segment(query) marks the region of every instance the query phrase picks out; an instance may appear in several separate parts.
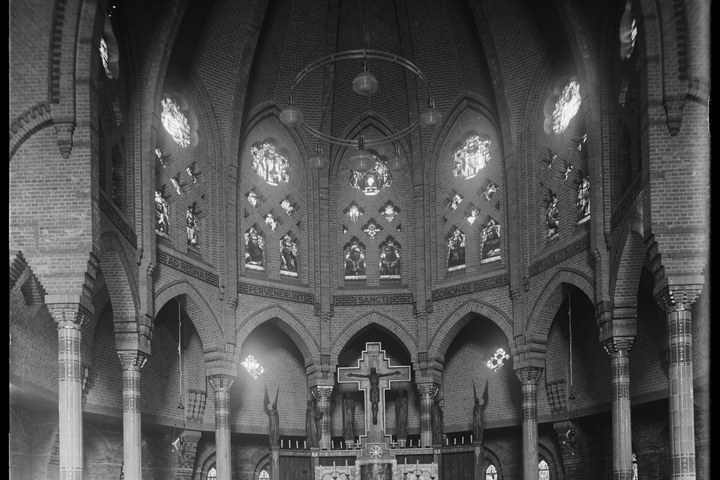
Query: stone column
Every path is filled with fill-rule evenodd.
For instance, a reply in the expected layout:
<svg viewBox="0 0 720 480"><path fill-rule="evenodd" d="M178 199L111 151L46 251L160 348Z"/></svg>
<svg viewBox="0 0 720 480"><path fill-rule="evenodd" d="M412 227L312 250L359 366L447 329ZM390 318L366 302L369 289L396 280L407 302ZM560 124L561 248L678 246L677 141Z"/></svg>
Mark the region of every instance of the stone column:
<svg viewBox="0 0 720 480"><path fill-rule="evenodd" d="M83 476L83 426L82 422L83 382L82 368L80 347L81 343L81 328L88 320L90 313L88 309L77 303L54 303L47 305L50 313L57 324L58 332L58 399L59 421L59 464L60 480L81 480Z"/></svg>
<svg viewBox="0 0 720 480"><path fill-rule="evenodd" d="M333 386L327 385L319 385L314 387L313 387L311 392L314 398L316 398L318 410L322 413L320 437L319 445L322 450L331 450L331 404L330 400L333 390Z"/></svg>
<svg viewBox="0 0 720 480"><path fill-rule="evenodd" d="M671 469L671 479L695 480L696 476L694 416L693 366L692 361L692 319L691 306L699 294L699 290L665 287L657 297L660 304L665 306L668 337L668 360L669 394Z"/></svg>
<svg viewBox="0 0 720 480"><path fill-rule="evenodd" d="M140 386L140 372L148 357L141 351L119 351L118 356L121 363L123 379L123 450L124 480L142 480L141 425L141 414L140 401L141 397Z"/></svg>
<svg viewBox="0 0 720 480"><path fill-rule="evenodd" d="M629 351L635 338L630 336L624 337L616 336L609 338L603 342L603 346L611 358L612 416L613 446L613 479L618 480L632 480L632 448L630 382L629 367Z"/></svg>
<svg viewBox="0 0 720 480"><path fill-rule="evenodd" d="M420 447L432 447L432 435L431 412L432 406L434 401L434 397L438 390L438 385L434 383L417 384L418 391L420 395L420 404L421 408L420 415L421 434L420 443Z"/></svg>
<svg viewBox="0 0 720 480"><path fill-rule="evenodd" d="M214 375L209 378L210 383L215 393L215 430L216 460L217 480L231 480L231 446L229 400L229 390L235 379L227 375Z"/></svg>
<svg viewBox="0 0 720 480"><path fill-rule="evenodd" d="M537 480L538 474L538 437L537 414L537 383L544 369L536 366L527 366L514 371L521 382L523 397L522 403L523 417L522 429L523 439L523 480Z"/></svg>

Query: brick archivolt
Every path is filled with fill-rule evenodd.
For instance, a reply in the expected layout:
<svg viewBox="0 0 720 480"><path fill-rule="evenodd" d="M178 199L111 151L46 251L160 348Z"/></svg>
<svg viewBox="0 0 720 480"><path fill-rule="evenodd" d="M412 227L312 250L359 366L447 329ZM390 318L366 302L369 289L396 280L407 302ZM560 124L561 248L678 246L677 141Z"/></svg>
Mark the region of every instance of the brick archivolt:
<svg viewBox="0 0 720 480"><path fill-rule="evenodd" d="M210 305L194 286L185 281L177 281L169 284L157 291L154 300L155 312L159 312L166 303L179 296L184 295L188 302L194 303L194 307L205 314L200 318L191 318L203 345L206 346L225 343L221 327L219 322Z"/></svg>
<svg viewBox="0 0 720 480"><path fill-rule="evenodd" d="M252 314L238 326L235 337L237 345L241 347L252 331L262 324L269 321L286 333L302 353L305 363L316 362L319 364L320 354L319 346L314 338L304 325L304 324L283 308L278 306L274 306ZM238 348L238 355L242 355L241 348Z"/></svg>
<svg viewBox="0 0 720 480"><path fill-rule="evenodd" d="M452 313L442 322L440 327L432 337L428 350L430 358L443 357L452 342L458 333L470 321L466 316L470 313L476 313L493 321L503 332L508 340L513 338L513 324L510 316L499 309L489 304L474 300L470 300L461 306Z"/></svg>
<svg viewBox="0 0 720 480"><path fill-rule="evenodd" d="M586 275L579 271L574 269L559 269L540 291L535 304L528 319L527 331L540 336L546 337L548 333L553 320L564 298L562 286L564 284L572 285L580 289L594 305L595 293L595 285Z"/></svg>
<svg viewBox="0 0 720 480"><path fill-rule="evenodd" d="M330 365L336 365L340 354L345 346L356 333L371 324L376 324L386 329L397 338L409 353L411 358L416 358L418 350L416 338L411 332L398 322L388 317L377 312L370 312L354 320L350 320L345 328L337 337L334 341L330 356Z"/></svg>

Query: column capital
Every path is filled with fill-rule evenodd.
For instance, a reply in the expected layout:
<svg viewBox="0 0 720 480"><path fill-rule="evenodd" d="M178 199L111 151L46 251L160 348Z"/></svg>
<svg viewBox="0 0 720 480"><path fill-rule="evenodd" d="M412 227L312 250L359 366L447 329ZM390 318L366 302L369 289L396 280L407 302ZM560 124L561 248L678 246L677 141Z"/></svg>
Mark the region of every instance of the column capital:
<svg viewBox="0 0 720 480"><path fill-rule="evenodd" d="M514 370L516 375L523 385L536 384L543 372L544 368L536 366L523 366L525 367L518 368Z"/></svg>
<svg viewBox="0 0 720 480"><path fill-rule="evenodd" d="M73 327L80 328L89 322L92 313L91 309L79 303L71 302L73 303L48 303L47 308L53 319L57 323L58 327Z"/></svg>
<svg viewBox="0 0 720 480"><path fill-rule="evenodd" d="M607 354L612 357L622 355L628 355L635 338L634 336L612 336L603 340L601 343Z"/></svg>
<svg viewBox="0 0 720 480"><path fill-rule="evenodd" d="M222 374L208 376L208 380L216 393L219 392L228 392L234 381L235 377L233 376Z"/></svg>
<svg viewBox="0 0 720 480"><path fill-rule="evenodd" d="M122 370L134 368L142 369L146 362L149 357L145 352L138 350L118 350L117 354L122 366Z"/></svg>
<svg viewBox="0 0 720 480"><path fill-rule="evenodd" d="M698 279L693 279L698 283L670 283L665 277L661 284L656 287L654 291L655 298L658 304L666 311L679 310L688 310L701 294L704 282L702 278Z"/></svg>
<svg viewBox="0 0 720 480"><path fill-rule="evenodd" d="M416 383L416 387L421 396L429 395L431 397L435 396L439 390L440 385L436 383L432 382L427 382L425 383Z"/></svg>
<svg viewBox="0 0 720 480"><path fill-rule="evenodd" d="M312 396L316 398L320 398L327 399L333 394L334 386L332 385L315 385L310 388Z"/></svg>

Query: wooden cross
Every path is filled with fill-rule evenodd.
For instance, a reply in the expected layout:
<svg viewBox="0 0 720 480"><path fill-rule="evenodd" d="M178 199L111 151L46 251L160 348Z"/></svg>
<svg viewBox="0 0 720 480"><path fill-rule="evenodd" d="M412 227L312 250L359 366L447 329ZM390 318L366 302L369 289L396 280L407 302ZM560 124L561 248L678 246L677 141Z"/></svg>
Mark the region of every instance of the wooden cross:
<svg viewBox="0 0 720 480"><path fill-rule="evenodd" d="M356 367L338 367L338 383L354 383L361 389L365 391L365 430L368 443L377 443L384 442L385 428L385 393L389 388L392 381L410 381L410 366L391 366L382 349L380 342L368 342L365 349L362 353Z"/></svg>

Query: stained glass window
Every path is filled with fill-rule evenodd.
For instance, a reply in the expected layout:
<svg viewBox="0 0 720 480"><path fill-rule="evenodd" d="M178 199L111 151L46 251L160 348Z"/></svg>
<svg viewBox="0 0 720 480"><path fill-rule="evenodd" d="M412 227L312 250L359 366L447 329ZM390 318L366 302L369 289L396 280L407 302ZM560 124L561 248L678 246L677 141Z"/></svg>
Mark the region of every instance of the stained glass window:
<svg viewBox="0 0 720 480"><path fill-rule="evenodd" d="M550 480L550 472L548 463L543 459L539 462L538 466L539 474L539 480Z"/></svg>
<svg viewBox="0 0 720 480"><path fill-rule="evenodd" d="M465 268L465 234L461 232L457 227L449 236L447 246L448 250L447 255L447 269L449 272L459 270Z"/></svg>
<svg viewBox="0 0 720 480"><path fill-rule="evenodd" d="M386 241L380 244L380 279L398 279L401 277L400 246L394 239L392 236L389 236Z"/></svg>
<svg viewBox="0 0 720 480"><path fill-rule="evenodd" d="M576 115L580 107L581 101L578 81L572 80L565 86L556 103L552 115L552 123L553 131L558 134L564 132L572 118Z"/></svg>
<svg viewBox="0 0 720 480"><path fill-rule="evenodd" d="M492 464L491 464L486 468L485 475L485 480L498 480L498 475L496 467Z"/></svg>
<svg viewBox="0 0 720 480"><path fill-rule="evenodd" d="M186 213L187 227L186 225L187 233L187 242L189 246L198 247L199 222L197 217L195 213L195 204L191 204L193 205L188 206Z"/></svg>
<svg viewBox="0 0 720 480"><path fill-rule="evenodd" d="M392 184L393 177L386 163L378 158L376 158L375 167L364 173L351 170L350 183L352 187L361 190L365 195L374 196L381 190L388 187Z"/></svg>
<svg viewBox="0 0 720 480"><path fill-rule="evenodd" d="M281 182L285 183L289 182L289 163L287 159L272 143L265 142L259 145L254 145L251 147L252 161L252 167L255 172L266 181L269 185L276 186Z"/></svg>
<svg viewBox="0 0 720 480"><path fill-rule="evenodd" d="M165 200L160 192L156 191L155 194L156 227L156 233L166 236L168 236L169 230L169 224L168 205L166 200Z"/></svg>
<svg viewBox="0 0 720 480"><path fill-rule="evenodd" d="M344 246L345 266L344 270L345 274L345 279L351 280L362 279L366 279L366 263L365 265L366 250L365 246L354 237L349 243Z"/></svg>
<svg viewBox="0 0 720 480"><path fill-rule="evenodd" d="M590 187L589 176L582 175L577 191L576 204L578 211L578 218L579 216L578 224L582 223L589 219L590 215L590 194L589 189Z"/></svg>
<svg viewBox="0 0 720 480"><path fill-rule="evenodd" d="M251 269L265 271L264 260L264 238L256 231L254 227L252 227L244 234L246 247L245 254L245 265L247 269Z"/></svg>
<svg viewBox="0 0 720 480"><path fill-rule="evenodd" d="M207 475L207 480L216 480L217 478L217 472L215 467L211 467Z"/></svg>
<svg viewBox="0 0 720 480"><path fill-rule="evenodd" d="M270 478L269 472L265 469L263 469L259 474L259 480L269 480Z"/></svg>
<svg viewBox="0 0 720 480"><path fill-rule="evenodd" d="M478 135L472 135L466 139L463 145L454 152L453 157L454 165L453 172L454 176L461 176L466 179L473 178L491 159L489 150L490 140L486 138L482 138Z"/></svg>
<svg viewBox="0 0 720 480"><path fill-rule="evenodd" d="M99 48L101 59L106 76L110 79L113 79L114 77L109 67L109 52L107 43L104 37L101 37Z"/></svg>
<svg viewBox="0 0 720 480"><path fill-rule="evenodd" d="M280 274L294 277L298 277L297 263L298 248L296 242L291 238L290 234L286 234L280 241L280 249L281 259Z"/></svg>
<svg viewBox="0 0 720 480"><path fill-rule="evenodd" d="M483 229L481 233L481 263L487 263L500 260L501 256L501 225L494 219L490 218L487 224Z"/></svg>
<svg viewBox="0 0 720 480"><path fill-rule="evenodd" d="M496 351L486 363L489 368L495 371L499 370L503 365L505 360L509 359L510 357L502 348L498 348Z"/></svg>
<svg viewBox="0 0 720 480"><path fill-rule="evenodd" d="M243 366L253 379L257 379L263 372L264 374L264 368L252 355L248 355L245 359L241 364Z"/></svg>
<svg viewBox="0 0 720 480"><path fill-rule="evenodd" d="M161 117L161 121L167 132L171 135L173 139L180 147L184 148L190 145L190 126L187 117L182 113L178 104L171 97L167 97L161 100L162 110Z"/></svg>
<svg viewBox="0 0 720 480"><path fill-rule="evenodd" d="M632 454L632 475L631 480L639 480L638 462L636 453L634 451Z"/></svg>

